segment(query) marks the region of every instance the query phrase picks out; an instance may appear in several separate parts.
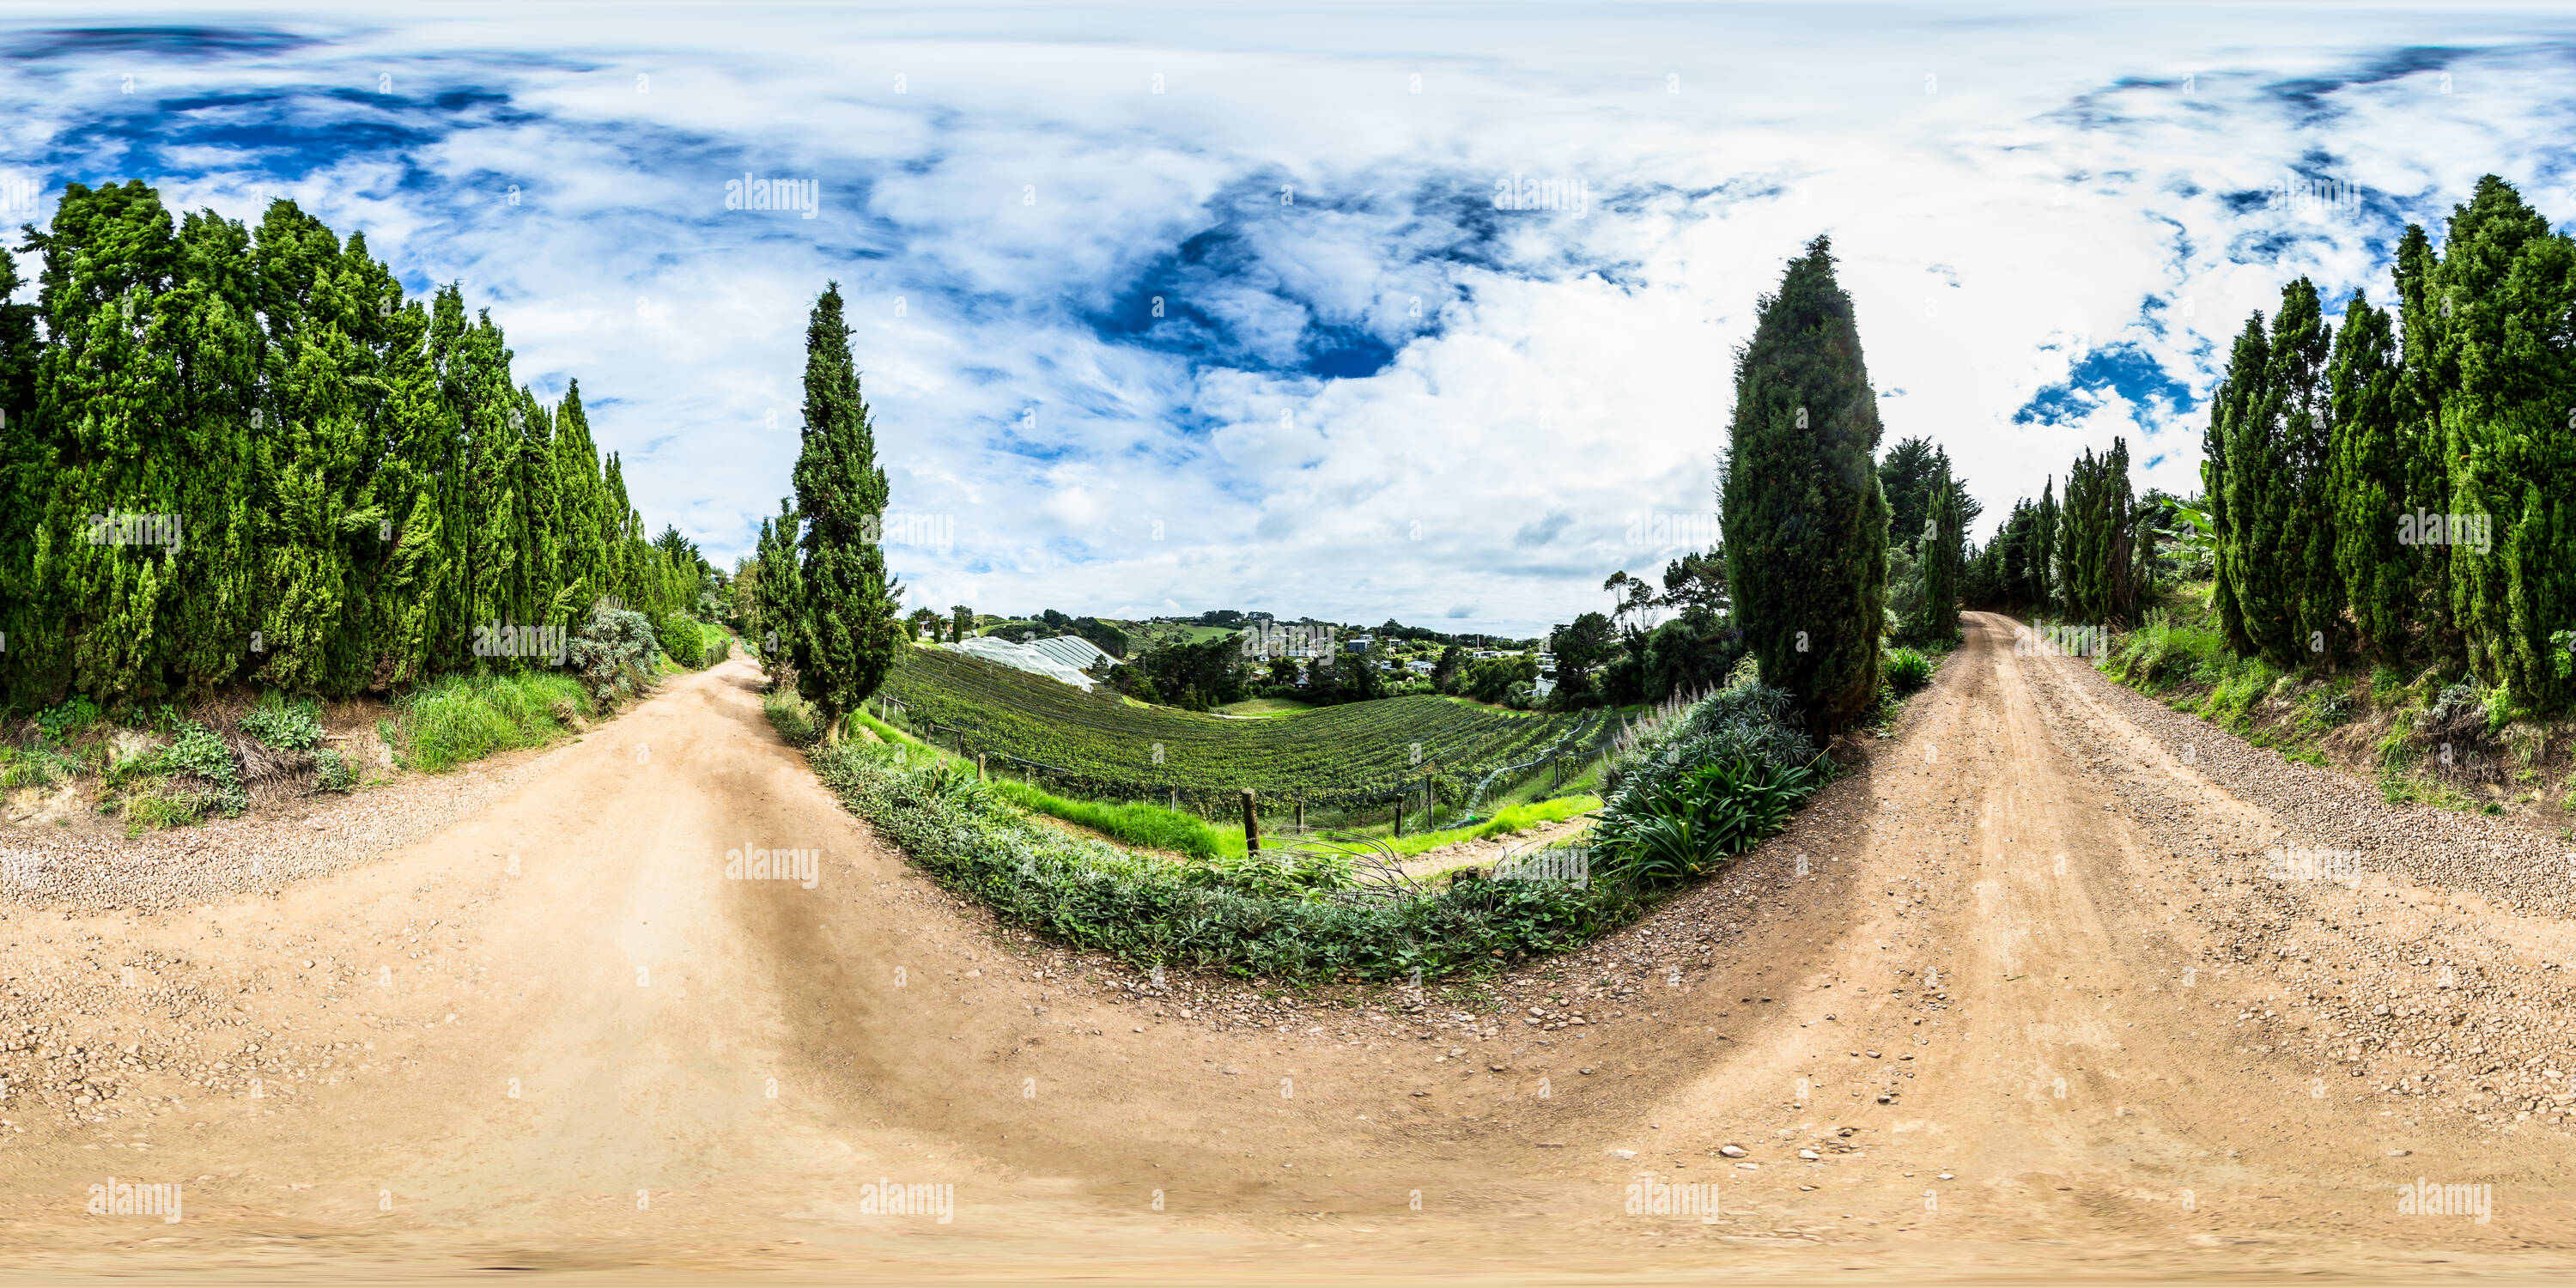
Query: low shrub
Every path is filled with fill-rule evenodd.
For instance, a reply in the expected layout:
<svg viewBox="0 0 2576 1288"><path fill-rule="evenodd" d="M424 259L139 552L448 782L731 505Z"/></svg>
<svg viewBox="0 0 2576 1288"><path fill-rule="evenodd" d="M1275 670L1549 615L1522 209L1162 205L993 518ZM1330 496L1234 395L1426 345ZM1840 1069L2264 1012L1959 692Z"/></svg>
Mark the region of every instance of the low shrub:
<svg viewBox="0 0 2576 1288"><path fill-rule="evenodd" d="M622 700L649 689L658 670L660 647L653 624L641 613L608 607L603 601L567 645L567 661L595 710L606 711Z"/></svg>
<svg viewBox="0 0 2576 1288"><path fill-rule="evenodd" d="M1882 672L1891 690L1899 696L1911 694L1927 686L1934 674L1935 664L1920 651L1908 646L1888 650L1883 661Z"/></svg>
<svg viewBox="0 0 2576 1288"><path fill-rule="evenodd" d="M1821 774L1809 765L1774 765L1739 752L1725 760L1701 765L1679 777L1627 799L1594 831L1598 844L1609 855L1600 875L1652 890L1708 875L1721 860L1746 851L1784 827L1798 804L1821 784Z"/></svg>
<svg viewBox="0 0 2576 1288"><path fill-rule="evenodd" d="M239 767L220 735L198 721L182 721L172 744L161 753L161 765L165 771L192 781L188 784L206 797L206 804L229 815L247 807L247 793L240 779Z"/></svg>
<svg viewBox="0 0 2576 1288"><path fill-rule="evenodd" d="M1594 834L1603 857L1594 874L1612 883L1650 891L1704 875L1724 858L1743 852L1784 826L1795 807L1822 784L1824 776L1814 745L1797 725L1791 694L1750 682L1718 692L1679 710L1668 710L1620 753L1604 776L1612 786Z"/></svg>
<svg viewBox="0 0 2576 1288"><path fill-rule="evenodd" d="M264 696L259 705L240 719L241 728L267 746L281 750L310 751L322 741L324 734L319 704L308 699L290 701L273 692Z"/></svg>
<svg viewBox="0 0 2576 1288"><path fill-rule="evenodd" d="M47 740L58 745L65 744L103 719L103 710L85 696L75 694L54 706L39 713L36 717L37 726Z"/></svg>
<svg viewBox="0 0 2576 1288"><path fill-rule="evenodd" d="M700 623L682 614L668 613L652 621L653 630L663 652L677 665L692 670L701 668L706 647L706 638Z"/></svg>
<svg viewBox="0 0 2576 1288"><path fill-rule="evenodd" d="M337 749L323 749L315 753L315 786L317 791L345 793L353 789L355 776L353 768L344 754Z"/></svg>

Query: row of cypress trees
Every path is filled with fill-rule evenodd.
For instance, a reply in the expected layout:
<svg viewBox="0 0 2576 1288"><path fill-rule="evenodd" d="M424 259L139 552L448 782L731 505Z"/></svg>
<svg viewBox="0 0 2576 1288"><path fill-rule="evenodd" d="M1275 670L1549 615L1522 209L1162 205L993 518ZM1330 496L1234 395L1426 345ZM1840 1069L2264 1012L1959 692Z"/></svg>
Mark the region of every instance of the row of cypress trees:
<svg viewBox="0 0 2576 1288"><path fill-rule="evenodd" d="M2576 616L2576 279L2576 239L2554 231L2511 185L2490 174L2453 213L2440 251L2421 226L2409 226L2396 251L2394 317L2356 293L2337 328L2328 326L2314 286L2304 277L2289 284L2269 325L2258 312L2236 341L2205 439L2204 479L2215 536L2215 609L2231 647L2279 664L2461 664L2527 709L2553 709L2576 697L2568 653Z"/></svg>
<svg viewBox="0 0 2576 1288"><path fill-rule="evenodd" d="M116 706L196 698L235 681L330 697L402 687L475 664L475 626L570 627L602 595L653 613L689 607L701 569L680 569L647 541L615 455L600 459L575 385L552 407L512 380L510 349L486 311L470 320L456 285L415 300L356 233L344 240L289 201L273 202L255 228L202 211L175 222L154 188L131 182L94 188L69 184L48 229L26 228L24 249L42 255L34 304L0 306L0 703L43 704L75 690ZM20 286L16 260L0 250L0 301Z"/></svg>
<svg viewBox="0 0 2576 1288"><path fill-rule="evenodd" d="M2557 232L2504 180L2488 175L2453 213L2440 251L2421 225L2409 226L2396 248L2394 316L2356 291L2333 326L2311 280L2289 282L2271 319L2254 313L2235 342L2205 430L2202 507L2130 496L2125 442L2075 463L2064 497L2021 502L1975 560L1967 597L1976 604L2038 608L2091 624L2134 625L2145 602L2160 539L2193 540L2169 521L2203 515L2213 570L2212 607L2229 648L2283 667L2336 667L2364 660L2386 667L2465 668L2524 710L2556 710L2576 698L2576 347L2576 239Z"/></svg>
<svg viewBox="0 0 2576 1288"><path fill-rule="evenodd" d="M1966 601L1981 607L2047 612L2091 624L2135 624L2152 594L2154 563L2166 532L2167 508L2152 497L2142 501L2132 493L2126 439L2116 437L2108 450L2098 456L2088 448L2071 464L2064 500L2059 500L2053 475L2037 501L2021 499L1991 539L1972 554L1963 590Z"/></svg>

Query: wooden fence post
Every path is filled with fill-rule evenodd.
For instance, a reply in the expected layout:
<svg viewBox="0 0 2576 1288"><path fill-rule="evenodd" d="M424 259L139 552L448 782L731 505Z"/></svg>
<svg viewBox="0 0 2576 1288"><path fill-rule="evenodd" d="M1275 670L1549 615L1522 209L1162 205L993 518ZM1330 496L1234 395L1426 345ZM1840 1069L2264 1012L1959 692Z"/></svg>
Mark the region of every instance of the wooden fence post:
<svg viewBox="0 0 2576 1288"><path fill-rule="evenodd" d="M1295 797L1294 804L1294 825L1296 830L1301 833L1305 830L1304 815L1304 805L1302 792Z"/></svg>
<svg viewBox="0 0 2576 1288"><path fill-rule="evenodd" d="M956 751L959 756L963 757L966 753L963 728L954 730Z"/></svg>
<svg viewBox="0 0 2576 1288"><path fill-rule="evenodd" d="M1393 824L1393 835L1400 838L1403 834L1404 799L1400 794L1395 801Z"/></svg>
<svg viewBox="0 0 2576 1288"><path fill-rule="evenodd" d="M986 756L979 752L975 757L975 761L979 783L985 781L986 775Z"/></svg>
<svg viewBox="0 0 2576 1288"><path fill-rule="evenodd" d="M1246 788L1241 790L1241 800L1244 830L1248 854L1259 854L1261 847L1258 826L1256 796L1253 789Z"/></svg>

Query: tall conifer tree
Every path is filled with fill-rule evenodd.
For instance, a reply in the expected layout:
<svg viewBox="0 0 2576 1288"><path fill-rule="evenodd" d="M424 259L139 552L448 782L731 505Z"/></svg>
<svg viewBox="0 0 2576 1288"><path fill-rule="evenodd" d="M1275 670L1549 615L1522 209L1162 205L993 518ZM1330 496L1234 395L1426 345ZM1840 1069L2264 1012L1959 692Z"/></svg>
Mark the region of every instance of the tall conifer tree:
<svg viewBox="0 0 2576 1288"><path fill-rule="evenodd" d="M1887 590L1888 513L1874 461L1881 430L1875 393L1868 380L1850 299L1835 280L1828 238L1820 236L1787 269L1778 292L1759 301L1755 334L1736 362L1736 395L1724 475L1725 546L1733 605L1763 678L1795 694L1811 730L1829 734L1860 716L1875 702Z"/></svg>
<svg viewBox="0 0 2576 1288"><path fill-rule="evenodd" d="M797 512L802 516L803 611L796 662L800 692L824 714L829 737L838 739L844 716L873 694L892 665L901 636L898 587L887 576L880 539L888 492L884 471L876 464L873 432L850 347L841 294L833 282L818 300L809 320L802 445L794 473Z"/></svg>

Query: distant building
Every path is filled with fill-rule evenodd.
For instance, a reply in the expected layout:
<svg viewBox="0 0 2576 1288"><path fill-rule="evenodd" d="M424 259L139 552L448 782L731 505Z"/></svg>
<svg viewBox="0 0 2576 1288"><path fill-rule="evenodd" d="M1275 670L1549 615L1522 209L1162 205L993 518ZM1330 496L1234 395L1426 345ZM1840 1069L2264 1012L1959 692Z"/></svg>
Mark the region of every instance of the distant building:
<svg viewBox="0 0 2576 1288"><path fill-rule="evenodd" d="M1345 642L1345 650L1354 653L1366 653L1370 651L1373 643L1373 637L1369 635L1355 635L1347 638Z"/></svg>
<svg viewBox="0 0 2576 1288"><path fill-rule="evenodd" d="M1533 698L1542 700L1548 697L1556 687L1556 681L1552 678L1543 676L1534 681L1532 691Z"/></svg>

